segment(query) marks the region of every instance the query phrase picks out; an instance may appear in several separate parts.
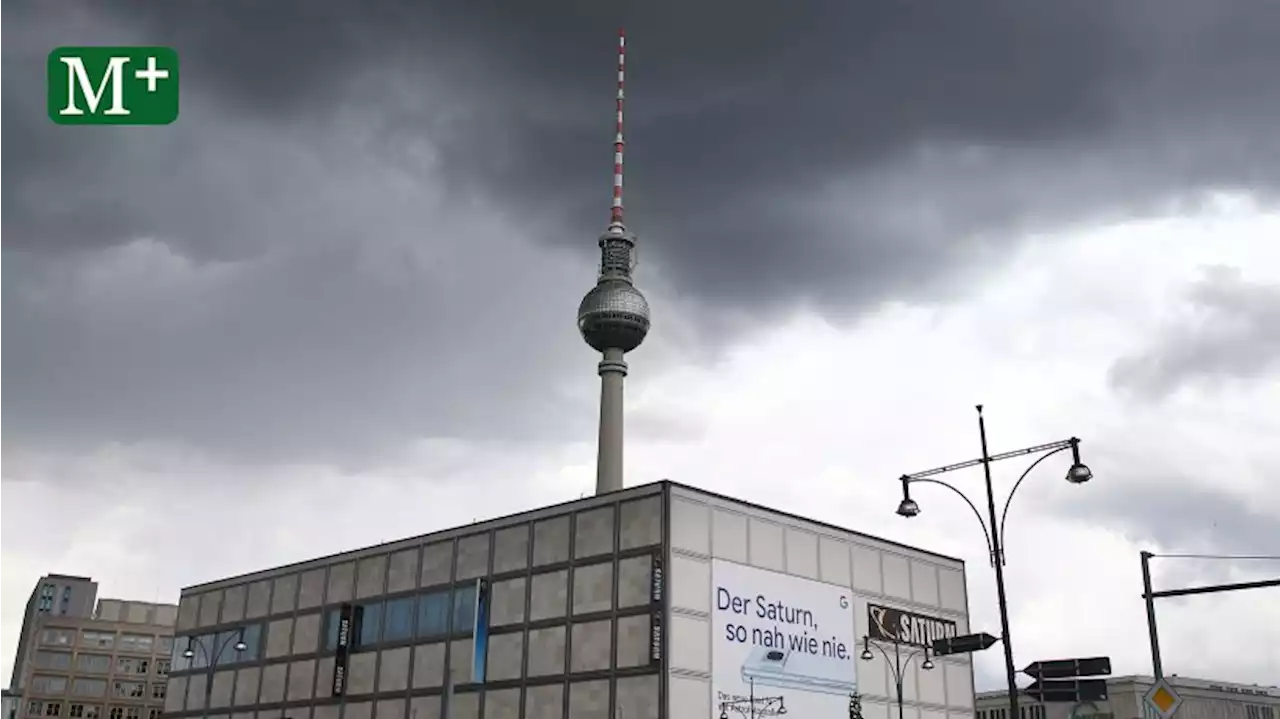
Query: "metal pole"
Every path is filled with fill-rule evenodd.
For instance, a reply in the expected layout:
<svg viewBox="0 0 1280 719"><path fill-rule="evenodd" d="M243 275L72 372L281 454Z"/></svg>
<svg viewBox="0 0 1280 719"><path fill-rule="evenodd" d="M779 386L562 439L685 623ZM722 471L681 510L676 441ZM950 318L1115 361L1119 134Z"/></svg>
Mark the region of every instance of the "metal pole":
<svg viewBox="0 0 1280 719"><path fill-rule="evenodd" d="M442 706L441 713L442 719L449 719L451 712L451 707L454 685L454 674L451 668L446 671L446 683L442 697Z"/></svg>
<svg viewBox="0 0 1280 719"><path fill-rule="evenodd" d="M1149 560L1154 556L1151 552L1141 551L1140 556L1143 585L1152 660L1153 674L1157 680L1163 678L1163 674L1155 612L1154 599L1149 564Z"/></svg>
<svg viewBox="0 0 1280 719"><path fill-rule="evenodd" d="M749 682L749 713L750 719L755 719L755 708L754 683L754 677Z"/></svg>
<svg viewBox="0 0 1280 719"><path fill-rule="evenodd" d="M1014 662L1003 570L1003 553L997 528L997 519L990 465L991 459L989 454L982 405L977 405L986 493L990 519L993 560L997 588L1003 647L1006 667L1010 713L1010 719L1020 719L1018 708L1018 688L1016 682L1017 671Z"/></svg>
<svg viewBox="0 0 1280 719"><path fill-rule="evenodd" d="M899 642L894 642L895 650L895 673L897 697L897 703L899 711L899 719L905 719L904 710L904 695L903 669L901 661L900 646Z"/></svg>

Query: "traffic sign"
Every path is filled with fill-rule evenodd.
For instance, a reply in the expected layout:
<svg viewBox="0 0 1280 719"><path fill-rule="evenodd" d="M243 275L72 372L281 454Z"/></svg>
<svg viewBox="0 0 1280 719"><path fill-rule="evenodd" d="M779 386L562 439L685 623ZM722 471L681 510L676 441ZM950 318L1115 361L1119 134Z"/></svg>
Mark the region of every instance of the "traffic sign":
<svg viewBox="0 0 1280 719"><path fill-rule="evenodd" d="M1041 679L1034 682L1023 690L1028 695L1044 703L1068 703L1104 701L1109 697L1106 679Z"/></svg>
<svg viewBox="0 0 1280 719"><path fill-rule="evenodd" d="M941 656L986 650L998 642L997 638L987 633L983 632L939 639L934 641L932 647L935 655Z"/></svg>
<svg viewBox="0 0 1280 719"><path fill-rule="evenodd" d="M1147 692L1144 696L1144 703L1153 710L1159 719L1170 719L1182 704L1183 699L1169 682L1161 677Z"/></svg>
<svg viewBox="0 0 1280 719"><path fill-rule="evenodd" d="M1066 679L1076 677L1099 676L1110 675L1112 670L1109 657L1092 657L1084 658L1043 661L1034 662L1023 669L1023 673L1035 679Z"/></svg>

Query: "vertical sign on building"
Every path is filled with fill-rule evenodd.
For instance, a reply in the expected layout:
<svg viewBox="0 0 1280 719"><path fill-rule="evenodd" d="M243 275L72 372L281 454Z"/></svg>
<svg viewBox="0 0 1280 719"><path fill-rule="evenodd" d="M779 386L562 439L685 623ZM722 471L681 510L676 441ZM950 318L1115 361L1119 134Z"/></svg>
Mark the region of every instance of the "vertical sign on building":
<svg viewBox="0 0 1280 719"><path fill-rule="evenodd" d="M487 661L487 652L489 641L489 583L485 578L477 579L473 635L473 656L472 679L473 683L481 683L485 681Z"/></svg>
<svg viewBox="0 0 1280 719"><path fill-rule="evenodd" d="M343 603L339 608L334 669L332 684L333 696L343 696L345 689L348 660L353 628L354 618L353 605L349 603Z"/></svg>
<svg viewBox="0 0 1280 719"><path fill-rule="evenodd" d="M651 638L650 659L652 664L656 665L661 664L663 639L663 604L665 588L665 576L662 552L656 552L652 555L651 566Z"/></svg>
<svg viewBox="0 0 1280 719"><path fill-rule="evenodd" d="M664 573L663 558L661 552L656 552L652 555L651 566L651 603L655 605L661 605L663 599L665 574Z"/></svg>

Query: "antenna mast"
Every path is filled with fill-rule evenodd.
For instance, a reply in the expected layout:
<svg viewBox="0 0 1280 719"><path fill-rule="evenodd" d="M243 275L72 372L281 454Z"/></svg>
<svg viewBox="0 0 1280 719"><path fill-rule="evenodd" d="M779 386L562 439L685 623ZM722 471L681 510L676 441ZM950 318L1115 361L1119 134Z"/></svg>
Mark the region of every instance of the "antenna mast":
<svg viewBox="0 0 1280 719"><path fill-rule="evenodd" d="M613 194L609 230L625 231L623 220L624 211L623 204L623 168L625 143L624 136L625 69L625 29L619 28L618 39L617 88L616 103L616 122Z"/></svg>

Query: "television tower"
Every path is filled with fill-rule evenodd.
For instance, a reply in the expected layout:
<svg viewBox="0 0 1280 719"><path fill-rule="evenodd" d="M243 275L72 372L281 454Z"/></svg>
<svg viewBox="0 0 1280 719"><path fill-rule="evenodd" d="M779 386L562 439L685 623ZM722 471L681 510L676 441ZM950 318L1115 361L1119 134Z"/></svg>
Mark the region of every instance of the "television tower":
<svg viewBox="0 0 1280 719"><path fill-rule="evenodd" d="M650 327L650 312L648 302L633 283L632 276L635 266L635 237L624 225L622 195L623 191L625 43L625 31L619 30L618 52L613 194L610 223L598 242L601 254L597 283L584 297L578 309L578 327L586 343L603 355L597 369L601 380L600 422L598 431L597 494L620 490L623 486L624 398L623 390L628 368L624 355L642 343Z"/></svg>

